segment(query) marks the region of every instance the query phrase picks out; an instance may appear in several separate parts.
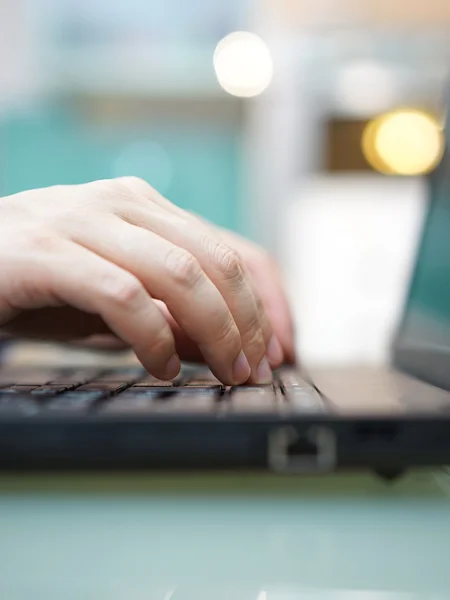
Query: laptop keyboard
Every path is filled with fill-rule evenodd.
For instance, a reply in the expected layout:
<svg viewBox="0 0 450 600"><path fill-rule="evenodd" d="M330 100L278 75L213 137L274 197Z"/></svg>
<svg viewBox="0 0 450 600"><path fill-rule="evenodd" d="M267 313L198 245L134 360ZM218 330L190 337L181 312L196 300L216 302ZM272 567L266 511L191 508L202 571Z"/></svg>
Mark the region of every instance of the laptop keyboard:
<svg viewBox="0 0 450 600"><path fill-rule="evenodd" d="M318 413L326 411L322 397L309 383L302 378L298 370L290 367L282 368L275 373L274 385L224 387L205 366L197 368L189 366L183 368L179 376L173 381L166 382L157 379L138 367L106 370L96 369L22 369L18 368L0 371L0 418L11 416L68 416L99 415L105 417L119 417L162 414L169 415L212 413L219 415L237 415L271 413Z"/></svg>

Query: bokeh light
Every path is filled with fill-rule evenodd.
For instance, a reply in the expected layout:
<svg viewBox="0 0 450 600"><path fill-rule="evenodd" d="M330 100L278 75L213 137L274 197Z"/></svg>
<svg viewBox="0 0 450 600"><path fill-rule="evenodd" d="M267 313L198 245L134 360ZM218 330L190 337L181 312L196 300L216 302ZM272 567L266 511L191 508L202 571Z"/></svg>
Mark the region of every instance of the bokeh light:
<svg viewBox="0 0 450 600"><path fill-rule="evenodd" d="M242 31L229 34L219 42L215 50L213 62L217 78L222 88L232 95L242 97L253 97L262 93L269 85L273 76L273 61L267 44L256 34Z"/></svg>
<svg viewBox="0 0 450 600"><path fill-rule="evenodd" d="M376 114L389 109L395 104L398 92L398 83L392 69L380 62L374 61L364 61L360 60L347 65L339 71L335 91L336 100L341 109L354 115L366 116Z"/></svg>
<svg viewBox="0 0 450 600"><path fill-rule="evenodd" d="M382 173L408 176L425 174L433 170L440 162L444 148L444 138L442 129L438 121L433 117L425 112L414 109L402 109L381 116L370 122L363 133L362 148L367 161L376 170Z"/></svg>

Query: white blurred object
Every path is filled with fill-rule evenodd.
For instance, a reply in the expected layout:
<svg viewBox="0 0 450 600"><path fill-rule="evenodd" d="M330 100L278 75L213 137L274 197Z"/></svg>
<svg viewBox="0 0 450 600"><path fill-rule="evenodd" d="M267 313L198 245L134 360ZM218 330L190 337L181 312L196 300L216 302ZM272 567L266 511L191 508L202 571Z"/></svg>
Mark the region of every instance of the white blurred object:
<svg viewBox="0 0 450 600"><path fill-rule="evenodd" d="M388 358L390 341L401 313L415 256L426 200L425 183L419 179L402 179L371 176L325 176L312 179L295 195L286 216L283 254L290 294L298 327L299 353L307 362L345 364L365 362L375 364L384 363Z"/></svg>
<svg viewBox="0 0 450 600"><path fill-rule="evenodd" d="M258 36L250 32L240 31L229 34L219 42L215 50L213 59L216 76L222 88L230 94L241 97L253 97L262 93L269 85L273 76L273 61L267 44Z"/></svg>
<svg viewBox="0 0 450 600"><path fill-rule="evenodd" d="M358 61L347 65L338 72L335 90L336 101L339 107L347 112L363 117L390 109L396 102L399 94L397 79L392 69L383 63L375 61Z"/></svg>

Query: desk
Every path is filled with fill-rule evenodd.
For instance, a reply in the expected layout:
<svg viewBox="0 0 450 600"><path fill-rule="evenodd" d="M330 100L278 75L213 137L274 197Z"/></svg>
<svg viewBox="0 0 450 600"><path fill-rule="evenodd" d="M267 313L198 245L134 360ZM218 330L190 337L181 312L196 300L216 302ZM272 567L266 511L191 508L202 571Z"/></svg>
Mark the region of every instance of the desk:
<svg viewBox="0 0 450 600"><path fill-rule="evenodd" d="M291 600L298 598L353 600L439 599L450 597L450 477L443 473L414 473L393 484L386 484L369 475L341 475L325 477L282 478L250 475L158 476L145 475L0 477L0 598L6 600L41 599L94 600Z"/></svg>

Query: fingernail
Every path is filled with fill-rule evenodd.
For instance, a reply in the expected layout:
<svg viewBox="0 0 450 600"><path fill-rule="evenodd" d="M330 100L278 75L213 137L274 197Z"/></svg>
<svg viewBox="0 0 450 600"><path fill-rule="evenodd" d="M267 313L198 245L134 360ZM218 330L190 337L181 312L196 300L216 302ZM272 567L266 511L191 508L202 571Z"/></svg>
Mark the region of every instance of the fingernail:
<svg viewBox="0 0 450 600"><path fill-rule="evenodd" d="M259 364L257 371L257 382L255 383L261 384L265 384L272 383L273 379L272 371L269 365L268 361L266 357L264 357Z"/></svg>
<svg viewBox="0 0 450 600"><path fill-rule="evenodd" d="M283 351L280 343L275 335L272 336L267 347L267 356L272 366L277 366L281 364L283 360Z"/></svg>
<svg viewBox="0 0 450 600"><path fill-rule="evenodd" d="M249 379L251 373L251 369L247 359L243 351L241 351L239 355L235 361L233 367L233 376L236 383L239 384L243 383Z"/></svg>
<svg viewBox="0 0 450 600"><path fill-rule="evenodd" d="M175 378L178 374L180 370L181 367L179 358L175 353L169 360L166 365L164 372L165 377L169 380Z"/></svg>

